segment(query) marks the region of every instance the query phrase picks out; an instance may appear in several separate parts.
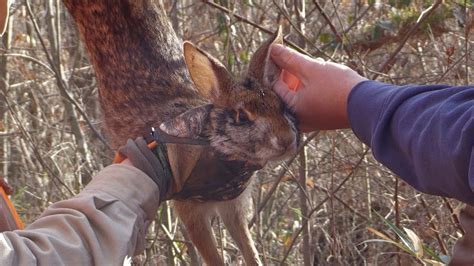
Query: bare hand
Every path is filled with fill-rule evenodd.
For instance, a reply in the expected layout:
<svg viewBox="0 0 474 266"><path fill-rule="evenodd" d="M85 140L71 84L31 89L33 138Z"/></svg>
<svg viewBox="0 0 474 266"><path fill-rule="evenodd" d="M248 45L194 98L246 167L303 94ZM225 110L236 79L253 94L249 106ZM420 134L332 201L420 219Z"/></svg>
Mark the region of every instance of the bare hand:
<svg viewBox="0 0 474 266"><path fill-rule="evenodd" d="M313 59L283 46L277 44L272 46L271 55L272 59L279 67L292 74L286 74L285 78L281 77L275 84L273 88L295 113L300 123L300 130L307 132L318 130L322 130L346 128L350 127L347 112L347 102L348 96L353 87L362 81L367 79L348 67L335 63L325 61L321 59ZM288 75L293 75L300 81L297 90L291 90L287 84L292 82L288 82Z"/></svg>

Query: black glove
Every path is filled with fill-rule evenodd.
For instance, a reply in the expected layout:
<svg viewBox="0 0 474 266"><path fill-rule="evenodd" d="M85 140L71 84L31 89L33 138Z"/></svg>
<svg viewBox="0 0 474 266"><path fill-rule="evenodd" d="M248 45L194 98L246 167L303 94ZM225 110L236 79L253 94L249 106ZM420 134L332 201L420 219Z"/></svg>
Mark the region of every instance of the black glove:
<svg viewBox="0 0 474 266"><path fill-rule="evenodd" d="M160 201L164 200L165 196L170 188L170 184L173 178L167 157L166 147L160 145L152 150L147 145L143 137L139 137L135 140L128 139L126 145L120 148L119 152L127 157L133 165L135 167L147 174L158 186L160 193Z"/></svg>
<svg viewBox="0 0 474 266"><path fill-rule="evenodd" d="M129 139L125 145L119 149L119 153L127 157L135 167L147 174L158 186L160 190L160 201L165 200L167 196L171 199L185 200L190 199L197 201L220 201L234 199L244 191L248 184L249 179L255 170L259 169L263 166L240 161L228 161L220 159L218 153L217 155L211 146L205 147L190 175L185 178L184 183L173 195L167 195L171 190L174 180L167 156L166 145L160 145L151 151L142 137L138 137L135 141Z"/></svg>

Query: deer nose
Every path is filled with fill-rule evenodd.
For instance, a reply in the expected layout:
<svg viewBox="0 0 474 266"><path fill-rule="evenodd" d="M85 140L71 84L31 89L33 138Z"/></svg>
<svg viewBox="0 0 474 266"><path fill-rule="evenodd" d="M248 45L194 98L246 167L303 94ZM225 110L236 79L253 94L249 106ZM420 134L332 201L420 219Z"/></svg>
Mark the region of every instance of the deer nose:
<svg viewBox="0 0 474 266"><path fill-rule="evenodd" d="M276 136L271 138L271 143L274 148L275 149L279 151L286 152L290 150L296 149L297 145L297 140L294 136L278 137L277 138Z"/></svg>
<svg viewBox="0 0 474 266"><path fill-rule="evenodd" d="M290 138L281 138L283 139L279 139L278 143L280 147L282 147L286 148L291 145L292 141Z"/></svg>
<svg viewBox="0 0 474 266"><path fill-rule="evenodd" d="M278 141L279 147L280 147L287 150L294 149L296 148L296 138L292 136L287 136L289 137L281 138Z"/></svg>

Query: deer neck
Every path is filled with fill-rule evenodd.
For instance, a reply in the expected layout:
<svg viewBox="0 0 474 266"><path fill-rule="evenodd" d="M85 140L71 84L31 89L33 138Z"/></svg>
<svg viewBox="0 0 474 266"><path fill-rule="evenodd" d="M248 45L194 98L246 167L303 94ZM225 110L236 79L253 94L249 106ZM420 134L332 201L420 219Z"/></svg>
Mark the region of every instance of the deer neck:
<svg viewBox="0 0 474 266"><path fill-rule="evenodd" d="M150 126L157 126L163 121L187 110L191 107L202 103L193 86L185 65L182 53L181 44L171 26L161 6L151 0L104 0L98 1L76 0L63 0L66 6L75 21L84 43L89 53L90 60L95 70L99 85L99 94L107 132L112 144L116 147L125 143L127 138L133 138L144 134Z"/></svg>
<svg viewBox="0 0 474 266"><path fill-rule="evenodd" d="M188 73L182 53L181 44L174 32L163 10L154 0L64 0L65 5L74 19L88 52L99 82L99 94L104 116L105 127L112 145L116 147L124 144L128 138L133 138L146 134L151 126L158 126L162 122L204 102L195 90ZM201 180L201 175L214 179L220 176L222 163L209 147L169 144L168 149L168 157L172 170L176 189L181 187L190 179ZM205 171L194 171L198 159L216 163L206 164L208 168L217 169L212 176ZM185 198L190 195L180 195Z"/></svg>

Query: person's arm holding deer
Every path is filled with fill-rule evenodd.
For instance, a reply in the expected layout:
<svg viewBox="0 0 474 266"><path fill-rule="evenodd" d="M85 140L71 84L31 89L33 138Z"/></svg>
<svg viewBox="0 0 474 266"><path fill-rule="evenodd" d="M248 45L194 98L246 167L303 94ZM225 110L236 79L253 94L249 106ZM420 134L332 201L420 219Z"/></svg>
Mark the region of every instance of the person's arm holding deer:
<svg viewBox="0 0 474 266"><path fill-rule="evenodd" d="M351 128L359 139L370 147L376 159L397 174L405 181L421 192L458 199L468 205L461 213L460 219L466 234L455 246L452 263L464 263L472 265L474 261L474 197L474 86L424 85L413 85L399 86L368 80L346 66L308 57L280 45L273 45L271 55L275 63L289 73L284 76L274 85L274 89L285 101L295 113L300 122L299 128L304 131ZM298 88L290 88L287 84L296 84L285 80L298 80Z"/></svg>
<svg viewBox="0 0 474 266"><path fill-rule="evenodd" d="M161 175L161 163L154 152L148 146L143 138L139 138L134 141L130 140L119 150L124 161L110 165L97 174L81 193L70 199L55 203L46 209L40 217L23 230L7 231L0 234L0 265L33 265L37 264L56 265L119 265L123 263L126 256L131 256L141 253L145 247L145 237L148 225L152 221L159 206L164 199L171 196L171 192L180 190L171 176Z"/></svg>

